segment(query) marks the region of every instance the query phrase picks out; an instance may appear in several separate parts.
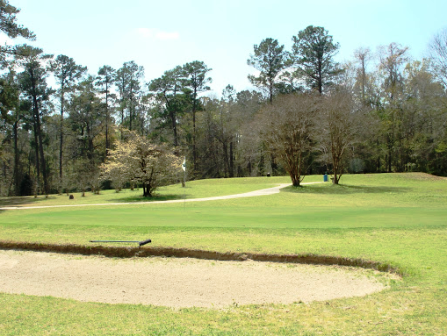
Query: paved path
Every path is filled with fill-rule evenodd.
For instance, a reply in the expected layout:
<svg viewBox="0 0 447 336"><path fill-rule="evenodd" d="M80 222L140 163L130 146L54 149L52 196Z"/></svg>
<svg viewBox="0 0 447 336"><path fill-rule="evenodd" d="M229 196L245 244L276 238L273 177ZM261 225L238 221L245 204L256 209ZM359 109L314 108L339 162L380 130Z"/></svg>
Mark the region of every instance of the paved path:
<svg viewBox="0 0 447 336"><path fill-rule="evenodd" d="M290 184L281 184L275 187L265 189L257 190L245 193L231 195L210 197L189 199L183 199L164 201L140 202L129 202L111 203L89 204L74 204L64 205L42 206L16 207L4 207L0 208L0 210L10 210L33 209L55 208L70 207L77 207L100 206L114 206L142 204L162 204L173 203L196 202L209 201L251 197L264 196L279 193L281 189L285 187L290 186ZM307 185L311 184L322 183L323 182L309 182L307 183L302 183L302 185Z"/></svg>

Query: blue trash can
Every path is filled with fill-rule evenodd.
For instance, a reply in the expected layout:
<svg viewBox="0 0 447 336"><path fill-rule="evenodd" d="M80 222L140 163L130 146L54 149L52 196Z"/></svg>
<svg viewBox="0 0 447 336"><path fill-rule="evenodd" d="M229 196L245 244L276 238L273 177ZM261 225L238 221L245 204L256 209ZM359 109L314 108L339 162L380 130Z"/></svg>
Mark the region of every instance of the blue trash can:
<svg viewBox="0 0 447 336"><path fill-rule="evenodd" d="M328 177L327 173L325 174L324 175L324 182L328 182Z"/></svg>

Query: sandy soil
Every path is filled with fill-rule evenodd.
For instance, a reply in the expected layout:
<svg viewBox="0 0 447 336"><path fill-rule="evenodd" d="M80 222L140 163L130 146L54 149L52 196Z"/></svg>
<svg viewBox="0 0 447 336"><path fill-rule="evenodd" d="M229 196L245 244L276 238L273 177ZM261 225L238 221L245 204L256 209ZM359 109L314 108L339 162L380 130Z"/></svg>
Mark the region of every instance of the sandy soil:
<svg viewBox="0 0 447 336"><path fill-rule="evenodd" d="M356 296L363 296L385 289L384 285L375 280L367 270L340 267L269 263L248 261L240 262L199 260L195 259L153 258L115 259L96 257L37 252L11 251L0 251L0 292L66 298L89 302L139 304L163 306L178 308L195 306L199 307L222 308L236 304L241 305L250 304L306 302Z"/></svg>

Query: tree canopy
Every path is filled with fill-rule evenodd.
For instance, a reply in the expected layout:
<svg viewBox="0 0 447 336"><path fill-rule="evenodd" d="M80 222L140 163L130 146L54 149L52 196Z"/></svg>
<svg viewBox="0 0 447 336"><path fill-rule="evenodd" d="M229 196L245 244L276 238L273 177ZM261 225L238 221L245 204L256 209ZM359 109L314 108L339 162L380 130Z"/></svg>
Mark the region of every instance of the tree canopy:
<svg viewBox="0 0 447 336"><path fill-rule="evenodd" d="M319 93L323 93L324 88L333 84L333 78L342 71L334 61L334 57L337 53L339 48L339 44L333 42L333 37L322 27L317 27L310 25L303 30L299 31L297 35L292 37L293 43L292 52L294 59L294 63L298 66L300 74L303 76L307 84L312 88L318 90Z"/></svg>
<svg viewBox="0 0 447 336"><path fill-rule="evenodd" d="M154 191L160 186L177 180L182 170L182 159L175 155L173 151L167 146L163 144L154 144L147 139L132 132L128 136L126 141L117 143L116 149L111 151L107 162L101 166L103 178L109 179L113 182L117 183L130 182L141 184L143 188L143 196L148 197L152 196Z"/></svg>
<svg viewBox="0 0 447 336"><path fill-rule="evenodd" d="M21 25L17 23L17 18L16 16L21 10L11 5L8 0L0 0L0 30L6 34L11 38L15 38L19 36L28 39L35 40L35 34L28 29Z"/></svg>
<svg viewBox="0 0 447 336"><path fill-rule="evenodd" d="M287 55L284 49L284 45L280 45L276 39L266 38L258 45L254 45L254 52L247 61L247 64L253 67L260 72L258 76L252 75L247 76L249 80L254 86L267 89L269 100L271 103L273 100L275 85L279 75L286 67L286 63Z"/></svg>
<svg viewBox="0 0 447 336"><path fill-rule="evenodd" d="M49 56L40 48L23 45L0 47L0 196L30 194L35 195L76 190L98 192L101 187L110 188L110 181L97 182L101 170L118 187L143 185L144 195L150 196L158 185L180 180L179 171L181 158L186 157L186 178L191 179L289 174L294 185L298 185L306 174L332 173L335 184L345 172L397 172L417 170L447 176L446 42L445 31L435 35L430 43L430 57L420 60L411 58L408 48L396 42L377 47L377 53L370 47L358 48L352 58L341 65L334 60L340 46L325 28L309 25L292 37L292 48L288 51L280 41L270 37L253 46L252 53L244 56L253 71L248 77L254 87L237 91L232 83L228 83L220 96L210 91L212 69L202 60L195 60L159 70L159 77L146 81L143 67L129 59L116 69L104 64L97 69L86 69L68 55ZM34 34L16 22L19 10L5 1L0 1L0 29L10 37L34 38Z"/></svg>

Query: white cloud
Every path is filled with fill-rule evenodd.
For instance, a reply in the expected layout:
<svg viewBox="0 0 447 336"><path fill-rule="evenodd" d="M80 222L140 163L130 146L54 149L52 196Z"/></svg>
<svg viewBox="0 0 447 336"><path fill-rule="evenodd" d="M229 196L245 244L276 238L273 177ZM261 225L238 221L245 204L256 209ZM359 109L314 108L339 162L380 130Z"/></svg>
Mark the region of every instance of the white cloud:
<svg viewBox="0 0 447 336"><path fill-rule="evenodd" d="M139 35L145 38L154 38L158 40L174 40L179 38L180 36L178 32L168 32L156 29L144 28L138 28L137 31L138 35Z"/></svg>

